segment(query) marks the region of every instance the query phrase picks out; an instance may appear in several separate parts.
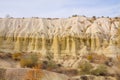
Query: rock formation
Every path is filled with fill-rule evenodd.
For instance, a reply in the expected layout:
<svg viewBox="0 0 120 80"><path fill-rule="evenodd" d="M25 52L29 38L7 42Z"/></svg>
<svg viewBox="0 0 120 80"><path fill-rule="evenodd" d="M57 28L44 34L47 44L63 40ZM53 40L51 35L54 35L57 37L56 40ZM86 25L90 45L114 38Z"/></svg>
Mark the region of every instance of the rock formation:
<svg viewBox="0 0 120 80"><path fill-rule="evenodd" d="M118 53L119 52L118 43L116 36L117 31L120 26L120 18L92 18L80 16L76 16L78 17L62 18L51 18L53 19L45 18L1 18L0 21L0 51L5 52L12 52L10 53L19 52L35 52L39 53L44 56L51 54L55 57L58 58L62 56L67 55L76 56L82 53L94 52L99 53L109 54L110 53ZM111 51L111 46L118 48L117 52L114 50Z"/></svg>
<svg viewBox="0 0 120 80"><path fill-rule="evenodd" d="M35 70L37 69L23 68L10 68L4 69L0 68L0 73L1 71L0 78L2 80L33 80L31 79L40 80L68 80L69 78L69 77L63 74L61 74L57 73L44 70L39 69Z"/></svg>

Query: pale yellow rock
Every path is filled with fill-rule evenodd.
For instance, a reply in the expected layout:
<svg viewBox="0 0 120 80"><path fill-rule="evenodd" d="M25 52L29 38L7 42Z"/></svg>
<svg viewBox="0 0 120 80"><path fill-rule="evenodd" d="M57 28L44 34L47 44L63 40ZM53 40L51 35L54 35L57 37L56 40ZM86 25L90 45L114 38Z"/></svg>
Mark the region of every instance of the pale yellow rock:
<svg viewBox="0 0 120 80"><path fill-rule="evenodd" d="M78 17L63 18L59 18L57 19L53 18L49 19L45 18L23 18L25 19L19 18L1 18L0 21L0 51L15 52L36 52L41 54L44 56L48 55L49 53L53 55L54 57L58 58L61 56L67 55L76 56L81 53L86 54L90 52L102 53L107 54L108 52L111 54L118 53L120 46L119 48L120 43L116 36L118 28L119 26L120 28L120 19L110 18L96 18L96 19L80 16L76 16ZM116 53L114 49L111 50L110 46L117 46L118 48L117 52Z"/></svg>
<svg viewBox="0 0 120 80"><path fill-rule="evenodd" d="M71 55L76 56L77 52L76 44L76 40L75 37L72 37L71 42Z"/></svg>
<svg viewBox="0 0 120 80"><path fill-rule="evenodd" d="M70 46L71 48L70 43L71 45L70 39L69 35L68 37L67 35L66 42L66 52L69 56L70 50Z"/></svg>
<svg viewBox="0 0 120 80"><path fill-rule="evenodd" d="M54 54L54 58L58 58L58 57L60 54L60 47L59 49L60 46L59 45L58 36L54 36L53 40L52 49Z"/></svg>
<svg viewBox="0 0 120 80"><path fill-rule="evenodd" d="M48 51L47 52L46 43L46 39L44 35L42 37L42 45L41 54L44 56L46 56Z"/></svg>

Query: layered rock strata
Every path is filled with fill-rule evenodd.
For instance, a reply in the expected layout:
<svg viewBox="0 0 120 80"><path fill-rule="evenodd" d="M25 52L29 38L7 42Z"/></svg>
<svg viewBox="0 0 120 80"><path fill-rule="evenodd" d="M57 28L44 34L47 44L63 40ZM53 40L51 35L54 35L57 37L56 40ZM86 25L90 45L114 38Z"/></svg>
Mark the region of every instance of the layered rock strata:
<svg viewBox="0 0 120 80"><path fill-rule="evenodd" d="M5 52L35 52L39 53L44 56L49 55L49 54L52 55L57 58L58 57L66 55L70 55L74 56L85 53L94 52L107 54L114 53L119 53L119 49L118 45L119 43L117 39L117 34L116 36L117 31L120 26L120 18L92 18L80 16L76 16L78 17L62 18L1 18L0 21L0 51Z"/></svg>

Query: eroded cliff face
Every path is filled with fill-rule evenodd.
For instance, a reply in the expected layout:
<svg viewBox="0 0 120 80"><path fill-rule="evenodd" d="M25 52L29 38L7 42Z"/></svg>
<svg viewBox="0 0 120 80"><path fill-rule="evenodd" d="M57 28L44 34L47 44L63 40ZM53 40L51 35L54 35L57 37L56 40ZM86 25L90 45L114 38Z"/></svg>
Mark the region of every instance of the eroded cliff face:
<svg viewBox="0 0 120 80"><path fill-rule="evenodd" d="M57 58L64 55L70 55L74 56L85 53L94 52L102 54L102 53L107 55L108 54L118 53L120 51L118 45L119 43L116 37L117 37L116 32L117 34L118 27L120 27L120 18L96 18L91 18L80 16L76 17L64 18L57 19L43 18L6 18L0 19L0 51L5 52L35 52L39 53L44 56L49 55L49 54L52 55Z"/></svg>

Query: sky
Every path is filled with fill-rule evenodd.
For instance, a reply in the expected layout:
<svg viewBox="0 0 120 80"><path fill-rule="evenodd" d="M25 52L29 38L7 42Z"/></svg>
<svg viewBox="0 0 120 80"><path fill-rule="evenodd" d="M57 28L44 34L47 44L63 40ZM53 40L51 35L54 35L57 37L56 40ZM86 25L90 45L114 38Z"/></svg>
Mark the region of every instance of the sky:
<svg viewBox="0 0 120 80"><path fill-rule="evenodd" d="M59 17L57 18L69 17L75 14L80 15L84 15L89 17L96 16L100 17L101 16L107 16L105 17L109 16L111 17L120 16L120 0L0 0L0 17L6 17L6 15L10 15L12 17Z"/></svg>

